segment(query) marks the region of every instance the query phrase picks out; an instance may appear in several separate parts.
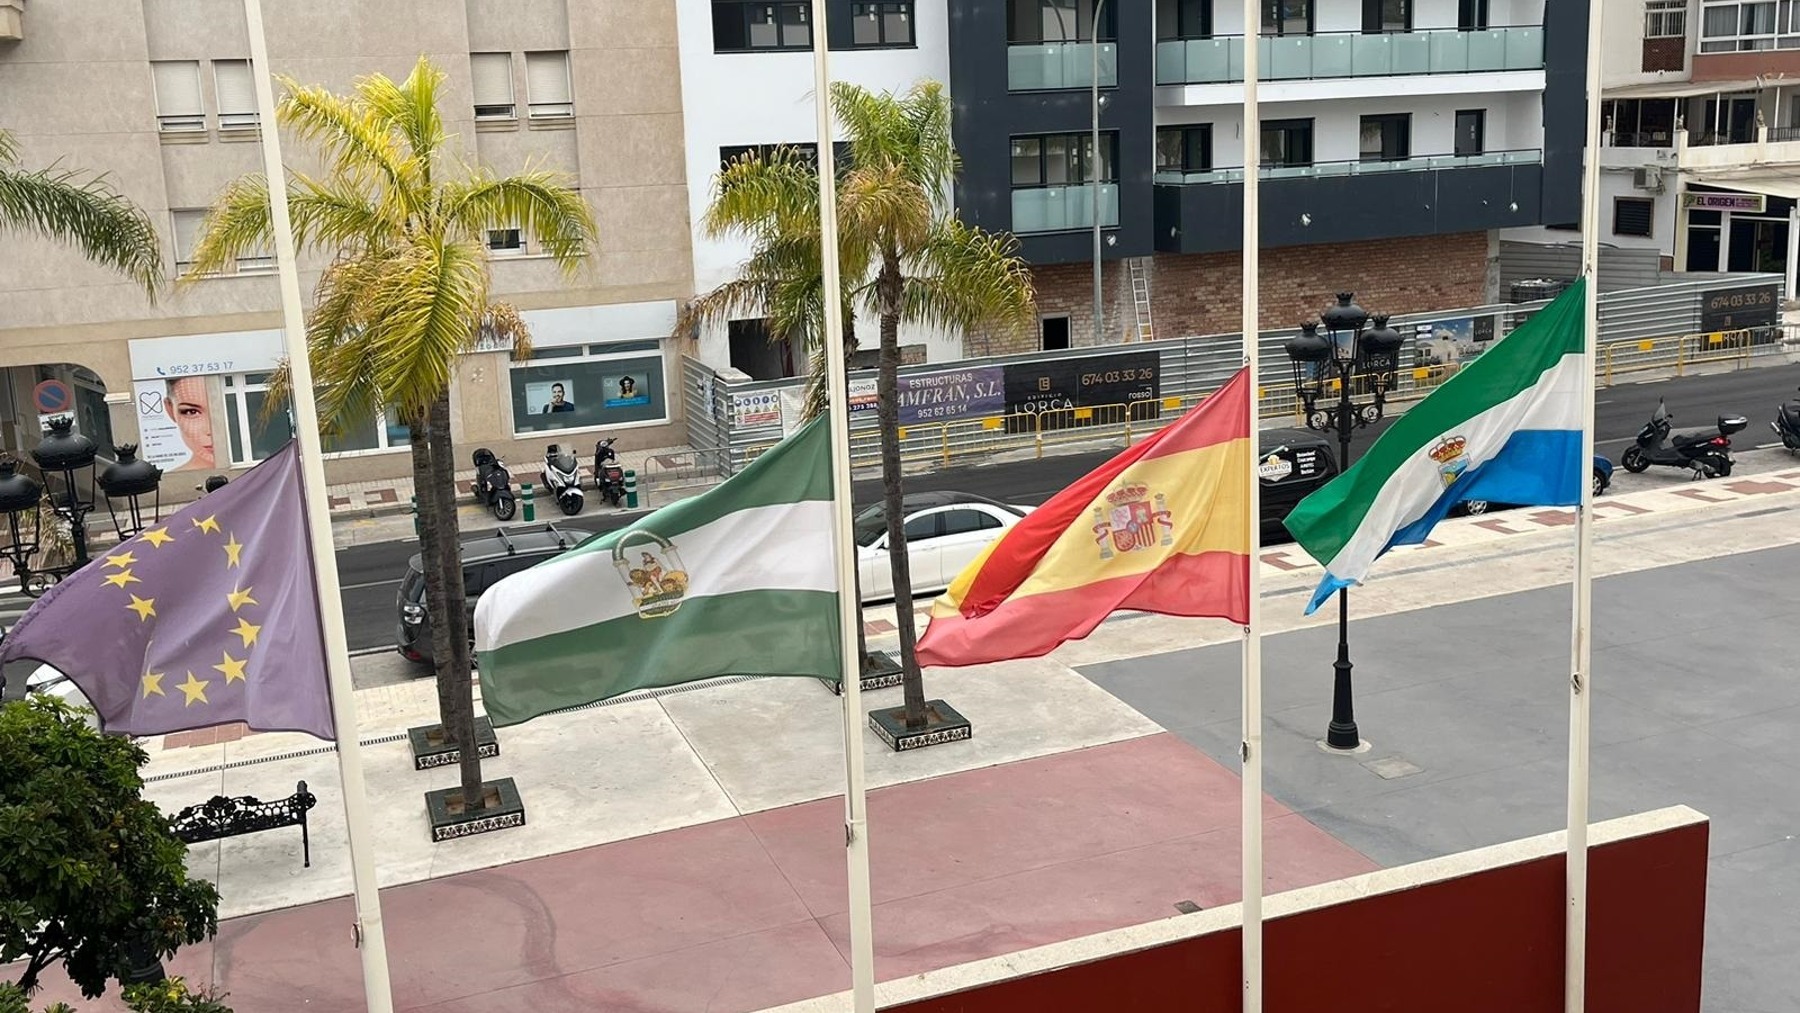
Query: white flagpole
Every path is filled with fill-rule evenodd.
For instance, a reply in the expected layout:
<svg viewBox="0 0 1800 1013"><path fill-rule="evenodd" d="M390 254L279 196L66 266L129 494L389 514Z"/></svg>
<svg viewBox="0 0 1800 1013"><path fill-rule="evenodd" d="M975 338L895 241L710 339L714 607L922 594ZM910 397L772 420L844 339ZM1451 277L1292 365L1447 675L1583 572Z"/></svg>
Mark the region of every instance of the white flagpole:
<svg viewBox="0 0 1800 1013"><path fill-rule="evenodd" d="M367 1013L391 1013L394 1008L370 830L370 812L364 781L351 674L322 458L313 376L307 351L301 296L260 0L244 0L266 177L268 181L283 314L283 330L291 382L291 395L304 478L305 510L325 641L325 654L337 741L336 747L351 858L356 921L353 927L361 957Z"/></svg>
<svg viewBox="0 0 1800 1013"><path fill-rule="evenodd" d="M1593 688L1591 667L1593 490L1588 475L1594 450L1595 361L1598 342L1600 162L1601 107L1602 101L1601 45L1604 2L1590 0L1586 54L1586 119L1582 200L1582 274L1585 281L1584 329L1586 342L1581 371L1581 496L1576 518L1571 649L1568 814L1566 873L1565 1012L1581 1013L1585 1006L1590 739Z"/></svg>
<svg viewBox="0 0 1800 1013"><path fill-rule="evenodd" d="M844 735L846 848L853 1003L854 1013L875 1013L871 883L868 839L860 683L862 663L856 624L862 622L856 582L846 355L844 350L832 118L831 109L826 0L812 0L813 34L824 318L834 514L833 541L836 554L842 672L841 697Z"/></svg>
<svg viewBox="0 0 1800 1013"><path fill-rule="evenodd" d="M1242 307L1243 357L1248 373L1249 430L1251 446L1247 512L1249 535L1247 624L1243 632L1242 666L1241 819L1243 1011L1261 1013L1263 993L1263 921L1262 728L1262 669L1260 611L1260 485L1256 470L1260 380L1259 313L1260 172L1259 57L1261 2L1244 0L1244 91L1242 139L1244 172L1243 202Z"/></svg>

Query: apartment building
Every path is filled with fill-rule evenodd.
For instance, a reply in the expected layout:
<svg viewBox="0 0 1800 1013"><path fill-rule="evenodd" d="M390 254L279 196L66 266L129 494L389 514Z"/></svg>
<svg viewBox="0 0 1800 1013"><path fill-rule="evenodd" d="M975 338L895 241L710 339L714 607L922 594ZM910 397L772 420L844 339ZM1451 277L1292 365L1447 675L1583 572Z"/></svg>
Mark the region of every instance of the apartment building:
<svg viewBox="0 0 1800 1013"><path fill-rule="evenodd" d="M1691 272L1782 272L1792 293L1800 230L1792 227L1800 181L1800 3L1701 0L1608 0L1603 45L1604 110L1602 209L1603 240L1621 247L1657 250L1670 270Z"/></svg>
<svg viewBox="0 0 1800 1013"><path fill-rule="evenodd" d="M536 353L523 363L494 348L464 354L457 369L453 426L461 447L487 446L520 467L552 441L591 443L599 434L618 435L624 447L682 443L678 358L690 343L671 337L679 305L694 291L676 21L673 5L539 0L418 0L405 4L317 0L264 5L273 70L342 92L373 71L402 77L423 53L447 73L442 105L457 157L505 174L529 164L568 173L590 203L600 227L600 246L572 279L542 256L528 231L504 228L488 235L496 296L517 305L532 328ZM150 302L130 284L57 245L8 234L0 246L0 445L16 451L33 443L44 412L32 390L45 379L72 387L77 427L103 445L135 441L184 488L209 475L249 466L286 440L292 429L279 412L266 417L267 379L281 357L279 296L271 258L253 257ZM163 233L169 275L185 269L203 212L230 180L262 169L242 4L237 0L0 0L0 127L12 132L27 166L57 163L101 172L151 215ZM407 429L388 416L347 421L328 445L331 479L347 482L408 474ZM302 285L309 292L323 263L302 258ZM305 147L288 140L289 165L308 165Z"/></svg>

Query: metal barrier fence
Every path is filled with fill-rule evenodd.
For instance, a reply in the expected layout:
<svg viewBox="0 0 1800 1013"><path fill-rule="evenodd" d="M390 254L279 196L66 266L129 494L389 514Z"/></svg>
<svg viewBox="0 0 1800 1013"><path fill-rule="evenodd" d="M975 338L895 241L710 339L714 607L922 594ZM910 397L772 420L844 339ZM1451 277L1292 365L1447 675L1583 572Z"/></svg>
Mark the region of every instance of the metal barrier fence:
<svg viewBox="0 0 1800 1013"><path fill-rule="evenodd" d="M1753 356L1780 350L1782 334L1780 328L1759 328L1704 334L1689 334L1659 338L1609 342L1602 346L1598 374L1601 386L1612 386L1617 376L1646 370L1673 369L1676 376L1683 376L1691 365L1731 361L1739 368L1747 366Z"/></svg>

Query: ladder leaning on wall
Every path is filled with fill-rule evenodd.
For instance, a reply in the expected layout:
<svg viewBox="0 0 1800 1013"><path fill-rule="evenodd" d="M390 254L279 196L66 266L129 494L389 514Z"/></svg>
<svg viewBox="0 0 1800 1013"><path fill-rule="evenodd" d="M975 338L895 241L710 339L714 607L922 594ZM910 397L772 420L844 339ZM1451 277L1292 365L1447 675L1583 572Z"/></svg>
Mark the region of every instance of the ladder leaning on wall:
<svg viewBox="0 0 1800 1013"><path fill-rule="evenodd" d="M1125 335L1126 342L1154 340L1151 309L1148 270L1148 258L1139 257L1128 260L1130 283L1135 312L1135 327Z"/></svg>

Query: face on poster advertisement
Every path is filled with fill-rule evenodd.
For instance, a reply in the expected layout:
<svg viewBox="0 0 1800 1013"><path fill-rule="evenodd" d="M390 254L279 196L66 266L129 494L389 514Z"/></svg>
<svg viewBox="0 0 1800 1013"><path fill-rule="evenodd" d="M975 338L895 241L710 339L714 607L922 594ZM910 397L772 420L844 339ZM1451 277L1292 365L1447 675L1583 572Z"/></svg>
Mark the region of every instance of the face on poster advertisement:
<svg viewBox="0 0 1800 1013"><path fill-rule="evenodd" d="M603 399L603 407L613 408L648 405L650 400L644 377L640 374L623 374L615 376L603 376L602 381L604 394Z"/></svg>
<svg viewBox="0 0 1800 1013"><path fill-rule="evenodd" d="M575 412L577 408L573 398L574 385L566 379L544 383L529 383L526 388L527 403L532 406L536 413L545 415Z"/></svg>
<svg viewBox="0 0 1800 1013"><path fill-rule="evenodd" d="M210 470L216 466L212 417L213 378L209 376L185 376L170 380L139 381L135 385L140 439L144 458L165 471Z"/></svg>

